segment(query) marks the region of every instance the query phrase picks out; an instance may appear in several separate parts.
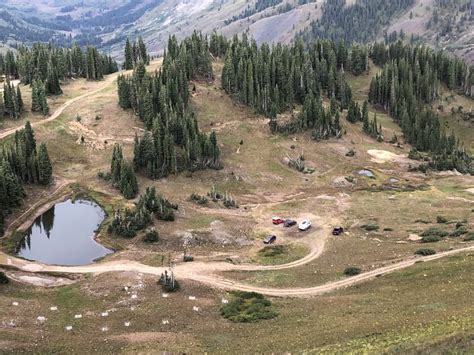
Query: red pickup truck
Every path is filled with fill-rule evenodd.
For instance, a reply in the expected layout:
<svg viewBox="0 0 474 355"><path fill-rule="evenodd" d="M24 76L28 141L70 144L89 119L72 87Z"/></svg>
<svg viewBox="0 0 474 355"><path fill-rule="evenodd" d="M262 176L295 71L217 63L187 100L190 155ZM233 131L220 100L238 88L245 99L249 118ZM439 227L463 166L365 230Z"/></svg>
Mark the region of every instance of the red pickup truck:
<svg viewBox="0 0 474 355"><path fill-rule="evenodd" d="M281 224L285 222L285 220L279 217L273 217L272 219L272 223L276 225L277 225Z"/></svg>

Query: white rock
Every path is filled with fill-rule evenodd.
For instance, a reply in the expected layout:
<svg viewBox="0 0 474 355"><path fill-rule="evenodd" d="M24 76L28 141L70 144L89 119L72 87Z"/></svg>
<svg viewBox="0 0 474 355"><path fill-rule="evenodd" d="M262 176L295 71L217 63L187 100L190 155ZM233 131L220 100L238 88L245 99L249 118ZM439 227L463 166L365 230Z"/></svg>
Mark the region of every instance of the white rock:
<svg viewBox="0 0 474 355"><path fill-rule="evenodd" d="M67 326L64 328L68 331L70 331L74 328L71 326Z"/></svg>
<svg viewBox="0 0 474 355"><path fill-rule="evenodd" d="M196 297L194 296L189 296L189 300L196 300Z"/></svg>
<svg viewBox="0 0 474 355"><path fill-rule="evenodd" d="M169 320L162 320L162 324L165 325L169 324L170 323Z"/></svg>
<svg viewBox="0 0 474 355"><path fill-rule="evenodd" d="M106 317L110 314L107 312L102 312L101 315L102 317Z"/></svg>
<svg viewBox="0 0 474 355"><path fill-rule="evenodd" d="M193 311L199 312L197 311L199 311L199 307L195 306L193 306Z"/></svg>
<svg viewBox="0 0 474 355"><path fill-rule="evenodd" d="M226 299L222 299L222 304L228 304L229 301Z"/></svg>
<svg viewBox="0 0 474 355"><path fill-rule="evenodd" d="M170 296L168 294L164 293L162 295L163 298L167 298Z"/></svg>
<svg viewBox="0 0 474 355"><path fill-rule="evenodd" d="M133 299L137 299L139 297L135 294L134 294L130 297Z"/></svg>
<svg viewBox="0 0 474 355"><path fill-rule="evenodd" d="M17 306L20 304L17 302L13 302L12 304L13 306Z"/></svg>
<svg viewBox="0 0 474 355"><path fill-rule="evenodd" d="M74 318L77 319L81 319L82 317L82 315L81 314L77 314L77 316L76 314Z"/></svg>
<svg viewBox="0 0 474 355"><path fill-rule="evenodd" d="M41 324L45 322L47 319L46 317L42 316L38 316L37 319L38 323L42 323Z"/></svg>
<svg viewBox="0 0 474 355"><path fill-rule="evenodd" d="M136 310L135 309L135 307L133 306L129 309L132 311Z"/></svg>
<svg viewBox="0 0 474 355"><path fill-rule="evenodd" d="M131 324L131 322L125 322L124 325L125 327L129 327Z"/></svg>
<svg viewBox="0 0 474 355"><path fill-rule="evenodd" d="M126 285L124 288L125 291L128 291L128 287Z"/></svg>
<svg viewBox="0 0 474 355"><path fill-rule="evenodd" d="M108 331L108 327L103 327L101 328L102 332L107 332Z"/></svg>
<svg viewBox="0 0 474 355"><path fill-rule="evenodd" d="M53 311L57 311L58 309L58 307L54 306L50 307L50 310Z"/></svg>

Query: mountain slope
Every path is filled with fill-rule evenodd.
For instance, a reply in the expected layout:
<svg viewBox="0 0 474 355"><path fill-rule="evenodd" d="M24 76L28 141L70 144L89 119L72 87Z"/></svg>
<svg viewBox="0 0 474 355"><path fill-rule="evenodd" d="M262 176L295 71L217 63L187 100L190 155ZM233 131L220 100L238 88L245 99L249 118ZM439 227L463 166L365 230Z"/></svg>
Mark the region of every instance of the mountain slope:
<svg viewBox="0 0 474 355"><path fill-rule="evenodd" d="M301 33L308 41L316 35L335 39L344 38L357 41L392 40L400 37L411 38L438 48L445 48L474 62L474 21L471 2L467 0L406 0L389 7L381 0L205 0L198 2L187 0L157 0L85 1L69 0L59 3L53 0L41 0L33 4L25 0L6 0L0 7L0 41L12 43L54 40L60 42L76 41L81 44L99 45L119 59L122 55L123 40L128 36L133 38L142 35L152 54L162 53L167 38L172 34L182 39L196 29L208 33L217 30L228 36L245 32L255 38L257 42L288 42ZM367 25L356 28L344 26L353 22Z"/></svg>

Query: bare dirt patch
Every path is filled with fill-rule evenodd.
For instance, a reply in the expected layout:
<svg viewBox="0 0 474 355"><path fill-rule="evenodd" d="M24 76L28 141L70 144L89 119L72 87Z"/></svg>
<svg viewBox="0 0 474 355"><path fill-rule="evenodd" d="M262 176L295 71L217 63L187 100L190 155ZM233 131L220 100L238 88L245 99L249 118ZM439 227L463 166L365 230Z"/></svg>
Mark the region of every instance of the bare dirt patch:
<svg viewBox="0 0 474 355"><path fill-rule="evenodd" d="M402 163L406 162L406 157L401 155L396 154L392 152L384 150L378 150L372 149L367 151L368 154L372 157L371 161L372 161L379 164L383 164L389 162L395 162Z"/></svg>

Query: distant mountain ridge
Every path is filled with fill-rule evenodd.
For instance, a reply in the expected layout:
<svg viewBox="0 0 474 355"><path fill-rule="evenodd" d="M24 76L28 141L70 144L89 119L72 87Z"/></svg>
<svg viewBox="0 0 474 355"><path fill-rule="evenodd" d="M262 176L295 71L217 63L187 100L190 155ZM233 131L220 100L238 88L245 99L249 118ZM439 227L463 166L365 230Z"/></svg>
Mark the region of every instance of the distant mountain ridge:
<svg viewBox="0 0 474 355"><path fill-rule="evenodd" d="M5 0L0 6L0 42L12 45L37 41L54 41L60 43L69 43L75 41L82 45L89 44L98 46L120 59L124 40L127 36L133 38L142 35L152 54L161 53L169 36L175 34L180 38L190 34L194 29L209 33L216 30L228 36L246 32L259 42L288 42L300 34L307 40L315 36L348 38L347 33L350 29L343 29L347 35L336 33L343 28L337 21L349 22L363 19L367 21L367 30L362 26L357 29L368 32L355 37L364 40L406 38L450 50L474 63L474 24L472 11L473 3L469 0L406 0L397 2L398 7L384 6L384 0L206 0L199 1L185 0L96 0L67 0L59 2L54 0L38 0L33 2L25 0ZM336 15L342 13L349 17L336 19ZM331 23L338 28L330 29Z"/></svg>

